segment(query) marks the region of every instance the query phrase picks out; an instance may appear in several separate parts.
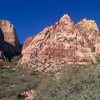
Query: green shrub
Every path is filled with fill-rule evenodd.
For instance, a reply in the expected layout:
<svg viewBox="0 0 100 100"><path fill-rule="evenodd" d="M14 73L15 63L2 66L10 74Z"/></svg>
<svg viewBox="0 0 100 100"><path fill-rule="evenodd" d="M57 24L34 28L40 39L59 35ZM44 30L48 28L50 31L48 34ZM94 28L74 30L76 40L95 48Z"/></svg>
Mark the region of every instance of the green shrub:
<svg viewBox="0 0 100 100"><path fill-rule="evenodd" d="M97 63L100 63L100 56L99 56L95 59L97 59Z"/></svg>

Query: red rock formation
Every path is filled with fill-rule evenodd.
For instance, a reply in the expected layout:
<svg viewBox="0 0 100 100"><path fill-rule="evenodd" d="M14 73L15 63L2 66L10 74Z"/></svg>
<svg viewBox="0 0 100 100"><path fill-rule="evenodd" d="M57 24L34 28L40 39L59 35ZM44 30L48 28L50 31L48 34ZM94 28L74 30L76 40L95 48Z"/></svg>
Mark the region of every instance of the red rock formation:
<svg viewBox="0 0 100 100"><path fill-rule="evenodd" d="M64 15L60 20L61 21L57 22L52 26L45 28L42 32L38 33L33 39L32 37L27 39L23 47L22 52L23 57L22 58L19 62L21 64L26 63L30 61L36 57L42 60L43 61L48 62L48 61L52 62L59 61L66 61L66 63L71 64L87 64L96 63L96 57L95 57L97 53L97 48L99 48L98 44L100 44L100 38L99 34L100 34L97 26L95 22L95 21L85 19L76 24L74 24L68 15Z"/></svg>
<svg viewBox="0 0 100 100"><path fill-rule="evenodd" d="M15 30L13 26L9 21L5 20L0 20L0 51L1 51L5 54L3 55L9 59L11 59L11 57L15 55L20 53L21 47L20 43L17 37Z"/></svg>

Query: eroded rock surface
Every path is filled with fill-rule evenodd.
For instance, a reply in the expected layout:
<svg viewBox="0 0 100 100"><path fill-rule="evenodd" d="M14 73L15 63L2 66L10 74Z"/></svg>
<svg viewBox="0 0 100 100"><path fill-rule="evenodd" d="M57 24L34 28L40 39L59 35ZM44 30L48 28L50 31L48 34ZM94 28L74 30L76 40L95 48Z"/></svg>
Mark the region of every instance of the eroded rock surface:
<svg viewBox="0 0 100 100"><path fill-rule="evenodd" d="M48 27L46 27L43 31L39 33L35 36L34 37L30 37L26 40L22 50L22 54L23 56L21 60L18 62L21 64L27 63L33 59L37 57L38 58L42 61L47 62L53 62L60 61L58 62L64 61L69 64L89 64L96 63L96 55L100 53L100 35L97 24L92 20L83 19L83 20L76 24L74 24L74 23L68 15L64 15L61 19L52 26Z"/></svg>

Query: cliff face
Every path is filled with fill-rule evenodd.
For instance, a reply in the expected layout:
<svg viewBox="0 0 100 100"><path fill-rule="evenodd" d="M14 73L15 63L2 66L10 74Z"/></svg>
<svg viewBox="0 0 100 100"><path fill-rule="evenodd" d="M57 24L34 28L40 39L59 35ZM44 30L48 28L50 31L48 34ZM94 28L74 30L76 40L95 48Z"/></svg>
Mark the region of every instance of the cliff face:
<svg viewBox="0 0 100 100"><path fill-rule="evenodd" d="M4 41L14 46L15 46L19 47L20 45L20 43L16 34L15 28L13 26L9 21L5 20L1 20L0 23L0 28L2 32L4 37Z"/></svg>
<svg viewBox="0 0 100 100"><path fill-rule="evenodd" d="M22 58L19 62L21 64L26 63L30 61L35 58L39 58L42 61L47 62L64 61L69 64L87 64L96 63L96 55L100 53L100 51L98 51L100 48L100 35L97 24L92 20L88 20L84 19L78 23L76 24L74 24L68 15L64 15L61 19L52 26L48 27L46 27L43 31L39 33L34 37L30 37L27 39L26 40L23 47L22 52L23 57Z"/></svg>
<svg viewBox="0 0 100 100"><path fill-rule="evenodd" d="M0 20L0 52L2 52L6 58L10 59L9 60L15 55L20 53L21 52L20 49L21 51L20 46L21 46L16 34L15 30L13 26L9 21L5 20Z"/></svg>

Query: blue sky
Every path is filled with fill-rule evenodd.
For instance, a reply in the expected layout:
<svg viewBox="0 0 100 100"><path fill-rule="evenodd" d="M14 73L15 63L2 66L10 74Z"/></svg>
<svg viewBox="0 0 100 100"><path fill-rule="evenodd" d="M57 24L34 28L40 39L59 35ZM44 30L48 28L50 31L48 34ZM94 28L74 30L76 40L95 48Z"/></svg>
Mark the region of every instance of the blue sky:
<svg viewBox="0 0 100 100"><path fill-rule="evenodd" d="M17 32L17 34L21 42L22 43L23 43L25 39L29 36L35 35L39 32L43 30L46 26L49 26L53 24L60 19L61 16L67 13L69 14L72 19L75 23L83 19L84 18L97 20L96 21L100 29L100 0L0 0L0 18L2 19L6 19L10 20L13 25L14 25Z"/></svg>

